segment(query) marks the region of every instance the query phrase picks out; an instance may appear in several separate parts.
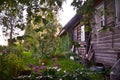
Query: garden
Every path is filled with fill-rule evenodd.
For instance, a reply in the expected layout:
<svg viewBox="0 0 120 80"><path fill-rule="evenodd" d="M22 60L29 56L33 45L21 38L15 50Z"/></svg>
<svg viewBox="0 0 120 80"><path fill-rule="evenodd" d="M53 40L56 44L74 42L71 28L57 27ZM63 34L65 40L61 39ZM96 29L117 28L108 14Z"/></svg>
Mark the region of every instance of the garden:
<svg viewBox="0 0 120 80"><path fill-rule="evenodd" d="M70 52L71 44L72 46L68 33L66 36L60 37L58 35L62 27L61 26L58 19L58 12L61 8L62 4L65 0L3 0L1 1L0 2L0 24L2 32L2 37L3 35L4 40L8 42L8 44L4 46L0 45L0 80L104 80L102 72L98 72L85 67L80 61L82 61L80 57L77 56L77 54Z"/></svg>
<svg viewBox="0 0 120 80"><path fill-rule="evenodd" d="M56 41L57 43L54 48L54 49L51 54L46 52L46 50L43 50L42 53L38 51L38 54L36 49L33 54L33 49L35 48L31 48L28 50L25 48L24 50L23 45L22 43L20 48L20 44L15 45L12 47L13 51L11 50L10 52L9 47L3 46L0 47L1 52L0 53L0 76L1 80L104 80L103 75L103 73L91 70L88 68L87 68L81 63L76 60L79 60L75 58L76 56L77 58L77 54L73 53L69 51L70 41L69 43L69 38L70 37L66 36L62 38L60 38ZM75 57L71 59L69 58L72 57L70 56ZM49 47L44 45L44 47ZM68 43L65 42L67 41ZM42 49L44 49L43 47ZM80 60L81 60L80 58L79 59Z"/></svg>

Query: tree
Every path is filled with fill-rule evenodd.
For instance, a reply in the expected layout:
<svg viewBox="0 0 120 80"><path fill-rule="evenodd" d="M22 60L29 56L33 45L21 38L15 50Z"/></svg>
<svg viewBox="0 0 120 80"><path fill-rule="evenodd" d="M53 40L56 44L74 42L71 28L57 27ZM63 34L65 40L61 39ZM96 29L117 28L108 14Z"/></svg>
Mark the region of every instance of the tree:
<svg viewBox="0 0 120 80"><path fill-rule="evenodd" d="M90 16L94 14L93 13L95 10L94 6L93 8L94 0L85 0L87 1L81 0L75 0L70 4L73 5L76 10L78 14L82 15L82 17L83 17L81 21L83 22L86 27L85 28L86 31L91 31L90 22L89 20L91 20L93 16ZM91 24L96 24L94 23L93 23Z"/></svg>
<svg viewBox="0 0 120 80"><path fill-rule="evenodd" d="M2 26L3 24L3 29L2 27L4 36L9 38L9 46L12 46L13 42L13 38L17 36L18 34L19 36L19 32L17 31L20 31L24 29L26 22L24 20L23 9L26 7L22 7L24 6L19 4L18 6L12 8L8 7L4 7L6 8L1 12L1 19L2 19L0 23L1 23ZM3 5L6 6L8 5Z"/></svg>
<svg viewBox="0 0 120 80"><path fill-rule="evenodd" d="M39 23L42 19L43 23L47 24L46 23L50 18L52 19L54 14L58 12L57 11L61 8L62 2L65 0L2 0L0 3L0 10L1 14L0 17L1 21L0 19L0 24L3 25L4 29L3 31L5 34L5 36L9 36L10 40L9 38L9 45L10 47L13 43L13 35L15 35L18 33L14 31L16 30L15 29L25 30L27 28L24 26L30 27L33 22L35 23L33 24ZM24 12L26 12L26 16L25 17Z"/></svg>
<svg viewBox="0 0 120 80"><path fill-rule="evenodd" d="M49 19L50 21L45 24L41 22L42 23L34 24L29 28L29 26L26 30L25 35L29 35L30 37L27 38L26 36L25 41L25 47L27 50L31 50L33 53L37 53L41 55L43 54L47 54L52 53L56 44L56 34L57 32L60 28L60 26L57 19L56 15L53 16L55 17L51 19L53 20Z"/></svg>
<svg viewBox="0 0 120 80"><path fill-rule="evenodd" d="M93 0L85 0L87 1L83 0L73 0L73 2L71 3L74 7L76 10L78 14L82 15L81 23L82 21L86 27L85 28L86 32L88 32L92 30L92 26L93 27L97 24L93 18L93 15L96 14L100 17L102 14L103 16L103 12L97 10L94 6L97 1ZM111 9L113 8L107 8L106 4L110 1L108 0L104 0L105 7L104 8L104 12L105 12L104 16L108 17L109 16L114 16L115 14L113 10ZM108 29L109 31L114 32L114 28L113 30L112 26L106 25L102 25L102 28L98 31L104 31ZM111 4L115 3L111 1ZM86 2L83 2L84 1ZM108 27L105 27L106 26Z"/></svg>

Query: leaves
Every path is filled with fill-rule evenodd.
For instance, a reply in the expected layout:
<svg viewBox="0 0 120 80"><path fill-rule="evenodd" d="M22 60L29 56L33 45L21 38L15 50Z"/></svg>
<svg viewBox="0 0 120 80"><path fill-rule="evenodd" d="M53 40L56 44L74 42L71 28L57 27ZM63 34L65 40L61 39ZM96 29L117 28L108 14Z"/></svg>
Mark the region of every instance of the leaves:
<svg viewBox="0 0 120 80"><path fill-rule="evenodd" d="M16 36L14 35L18 33L17 32L16 29L25 30L27 26L32 26L37 27L35 25L41 24L42 25L47 25L49 21L53 19L55 14L58 10L60 8L61 8L63 0L3 0L1 1L0 2L0 14L3 14L1 15L0 15L2 23L1 21L0 24L5 26L2 27L6 27L4 31L6 32L9 31L9 33L11 36L10 38L12 39L13 36ZM41 31L39 30L41 29L37 30L37 31Z"/></svg>
<svg viewBox="0 0 120 80"><path fill-rule="evenodd" d="M43 23L46 25L48 22L49 21L44 18L42 18Z"/></svg>
<svg viewBox="0 0 120 80"><path fill-rule="evenodd" d="M89 26L85 26L85 32L88 32L92 30L93 29Z"/></svg>
<svg viewBox="0 0 120 80"><path fill-rule="evenodd" d="M82 21L83 23L86 27L85 28L86 33L87 32L92 30L91 26L90 21L93 17L93 15L92 17L93 13L95 10L93 6L94 0L85 0L87 1L83 3L83 0L73 0L72 5L75 7L78 14L82 15L81 23Z"/></svg>
<svg viewBox="0 0 120 80"><path fill-rule="evenodd" d="M44 29L45 28L41 27L34 30L37 32L41 32L39 31L43 32Z"/></svg>
<svg viewBox="0 0 120 80"><path fill-rule="evenodd" d="M40 16L35 16L34 24L35 23L36 24L41 22L42 17Z"/></svg>
<svg viewBox="0 0 120 80"><path fill-rule="evenodd" d="M109 27L109 31L114 32L114 28L113 27Z"/></svg>
<svg viewBox="0 0 120 80"><path fill-rule="evenodd" d="M24 35L24 38L29 38L33 39L33 37L29 35Z"/></svg>
<svg viewBox="0 0 120 80"><path fill-rule="evenodd" d="M56 0L56 2L60 8L62 5L62 0Z"/></svg>
<svg viewBox="0 0 120 80"><path fill-rule="evenodd" d="M107 30L107 28L108 27L104 26L100 29L100 32L103 32Z"/></svg>
<svg viewBox="0 0 120 80"><path fill-rule="evenodd" d="M104 31L108 30L112 32L114 32L114 28L110 26L103 26L100 30L100 32L104 32Z"/></svg>
<svg viewBox="0 0 120 80"><path fill-rule="evenodd" d="M45 4L45 0L40 0L40 1L41 6L44 2Z"/></svg>
<svg viewBox="0 0 120 80"><path fill-rule="evenodd" d="M25 38L22 36L17 36L17 40L23 40Z"/></svg>

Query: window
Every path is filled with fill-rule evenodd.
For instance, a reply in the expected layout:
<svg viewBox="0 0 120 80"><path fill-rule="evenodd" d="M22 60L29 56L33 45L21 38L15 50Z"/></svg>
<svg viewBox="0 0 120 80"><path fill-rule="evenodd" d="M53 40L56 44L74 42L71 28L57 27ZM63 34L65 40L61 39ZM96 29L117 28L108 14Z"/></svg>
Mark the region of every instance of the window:
<svg viewBox="0 0 120 80"><path fill-rule="evenodd" d="M85 41L85 26L83 26L85 25L81 26L81 41Z"/></svg>
<svg viewBox="0 0 120 80"><path fill-rule="evenodd" d="M120 22L120 0L115 0L116 8L116 21L117 23Z"/></svg>
<svg viewBox="0 0 120 80"><path fill-rule="evenodd" d="M77 41L77 29L74 29L74 40Z"/></svg>
<svg viewBox="0 0 120 80"><path fill-rule="evenodd" d="M104 3L99 4L96 8L95 14L95 18L96 26L97 30L100 30L102 26L105 26L105 14L104 7Z"/></svg>

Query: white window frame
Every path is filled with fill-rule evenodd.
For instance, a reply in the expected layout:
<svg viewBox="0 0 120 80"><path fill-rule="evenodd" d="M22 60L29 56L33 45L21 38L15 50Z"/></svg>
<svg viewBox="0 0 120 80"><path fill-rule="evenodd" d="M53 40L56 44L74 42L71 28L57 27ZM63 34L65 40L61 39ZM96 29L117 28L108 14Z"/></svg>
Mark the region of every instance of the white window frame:
<svg viewBox="0 0 120 80"><path fill-rule="evenodd" d="M95 15L95 21L97 25L99 21L98 21L97 17L99 16L101 18L100 22L100 26L95 26L98 27L97 30L98 31L103 27L101 26L105 26L105 15L104 2L100 3L96 8ZM100 13L96 11L98 11L102 8L103 6L103 11L102 15L100 14L98 14Z"/></svg>
<svg viewBox="0 0 120 80"><path fill-rule="evenodd" d="M81 41L85 41L85 25L82 25L81 28Z"/></svg>
<svg viewBox="0 0 120 80"><path fill-rule="evenodd" d="M77 41L77 39L78 33L76 27L74 30L74 34L73 37L74 35L74 40Z"/></svg>
<svg viewBox="0 0 120 80"><path fill-rule="evenodd" d="M105 7L105 5L104 2L102 2L95 8L96 9L94 18L95 18L96 25L95 25L95 32L97 36L97 43L99 43L99 32L102 29L102 26L105 26L105 8L104 7ZM103 8L103 13L102 13L103 14L102 17L101 14L100 15L98 11ZM102 22L104 23L101 25ZM98 19L98 17L100 18ZM99 19L101 19L99 20Z"/></svg>
<svg viewBox="0 0 120 80"><path fill-rule="evenodd" d="M119 23L120 21L120 0L115 0L115 4L116 14L116 23Z"/></svg>

